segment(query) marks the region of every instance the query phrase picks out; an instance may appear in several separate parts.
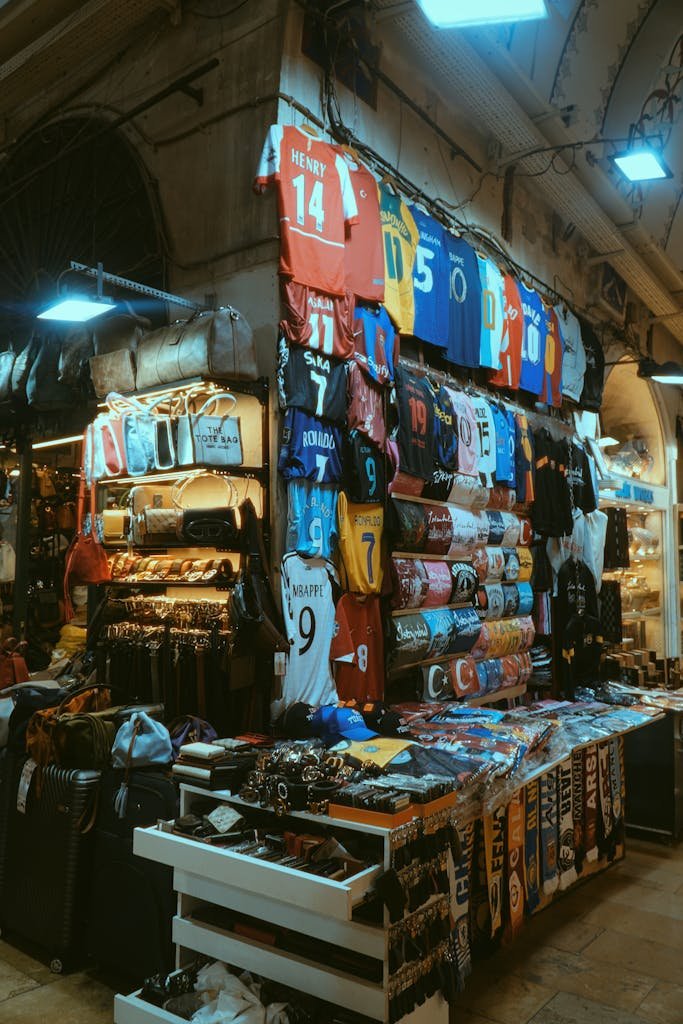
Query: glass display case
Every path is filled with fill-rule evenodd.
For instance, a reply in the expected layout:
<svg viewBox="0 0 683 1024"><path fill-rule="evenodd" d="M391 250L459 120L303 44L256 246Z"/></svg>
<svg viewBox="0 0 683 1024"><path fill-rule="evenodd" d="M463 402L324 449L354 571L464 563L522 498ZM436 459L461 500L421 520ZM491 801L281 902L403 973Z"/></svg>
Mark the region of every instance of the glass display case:
<svg viewBox="0 0 683 1024"><path fill-rule="evenodd" d="M625 508L628 530L629 552L629 567L605 571L602 577L606 580L617 580L620 586L623 637L631 640L636 648L655 652L660 659L666 652L663 600L665 591L663 565L663 512L659 510L626 506L617 500L601 500L600 507L604 510L610 506Z"/></svg>

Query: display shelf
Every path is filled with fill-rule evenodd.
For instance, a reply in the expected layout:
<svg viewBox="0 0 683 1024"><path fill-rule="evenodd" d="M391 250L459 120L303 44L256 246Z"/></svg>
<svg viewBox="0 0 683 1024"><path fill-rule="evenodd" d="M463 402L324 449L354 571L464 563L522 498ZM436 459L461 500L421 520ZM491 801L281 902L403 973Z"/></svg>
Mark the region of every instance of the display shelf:
<svg viewBox="0 0 683 1024"><path fill-rule="evenodd" d="M433 611L452 610L472 608L475 606L470 602L458 603L433 606L422 606L415 608L397 609L391 611L391 616L394 617L416 614L427 611Z"/></svg>
<svg viewBox="0 0 683 1024"><path fill-rule="evenodd" d="M236 581L229 582L201 581L144 580L133 582L122 580L110 580L100 585L109 587L113 586L131 589L144 589L164 587L202 588L223 591L231 590L234 586Z"/></svg>
<svg viewBox="0 0 683 1024"><path fill-rule="evenodd" d="M267 483L269 475L269 468L268 463L258 466L239 466L222 468L198 463L188 467L176 467L170 470L161 470L153 471L143 475L131 475L112 476L96 481L97 486L125 485L132 486L148 483L172 482L183 476L195 475L199 471L209 472L214 475L247 479L253 479L263 484Z"/></svg>
<svg viewBox="0 0 683 1024"><path fill-rule="evenodd" d="M476 707L504 700L514 699L525 695L527 691L527 684L523 683L515 686L504 688L484 694L480 696L471 697L457 698L457 704Z"/></svg>
<svg viewBox="0 0 683 1024"><path fill-rule="evenodd" d="M645 609L638 611L622 612L622 621L638 621L650 618L654 618L661 617L662 612L662 608L655 608L653 609Z"/></svg>

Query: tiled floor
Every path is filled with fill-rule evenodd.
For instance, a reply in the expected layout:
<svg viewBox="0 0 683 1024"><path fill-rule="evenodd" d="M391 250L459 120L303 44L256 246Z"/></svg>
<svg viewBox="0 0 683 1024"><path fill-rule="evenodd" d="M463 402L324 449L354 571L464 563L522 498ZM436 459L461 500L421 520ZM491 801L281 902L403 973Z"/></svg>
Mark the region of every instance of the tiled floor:
<svg viewBox="0 0 683 1024"><path fill-rule="evenodd" d="M520 939L477 967L451 1018L458 1024L683 1024L683 850L631 841L625 861L561 899L558 903L527 924ZM113 989L101 976L91 971L62 976L52 974L44 964L0 940L0 1024L34 1024L45 1019L63 1024L113 1024Z"/></svg>

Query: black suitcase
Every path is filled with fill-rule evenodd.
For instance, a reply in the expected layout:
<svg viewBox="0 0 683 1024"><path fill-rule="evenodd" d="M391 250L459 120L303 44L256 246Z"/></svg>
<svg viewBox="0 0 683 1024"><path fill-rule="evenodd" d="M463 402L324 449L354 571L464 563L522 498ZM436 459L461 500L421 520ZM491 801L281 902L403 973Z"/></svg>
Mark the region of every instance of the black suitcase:
<svg viewBox="0 0 683 1024"><path fill-rule="evenodd" d="M1 825L5 834L0 864L0 929L18 935L43 948L51 959L51 969L58 972L73 964L80 955L85 925L92 863L93 835L92 828L100 778L99 771L66 769L51 765L43 769L41 791L38 798L36 772L32 777L26 800L26 811L22 814L17 807L18 785L26 757L9 759L0 797Z"/></svg>
<svg viewBox="0 0 683 1024"><path fill-rule="evenodd" d="M172 919L175 909L171 868L133 855L133 829L139 827L153 825L160 819L168 820L177 817L177 789L170 776L156 769L140 769L130 771L126 814L122 820L118 816L113 804L124 774L123 770L110 769L103 774L95 835L95 849L87 943L88 952L97 963L128 977L132 983L141 984L146 977L158 973L168 973L174 966L174 950L171 933Z"/></svg>

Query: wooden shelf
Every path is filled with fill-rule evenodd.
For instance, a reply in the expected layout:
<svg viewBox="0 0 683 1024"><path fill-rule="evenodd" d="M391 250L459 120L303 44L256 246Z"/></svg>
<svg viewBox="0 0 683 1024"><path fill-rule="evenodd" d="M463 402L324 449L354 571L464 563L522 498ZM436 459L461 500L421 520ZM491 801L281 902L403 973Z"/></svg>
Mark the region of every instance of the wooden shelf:
<svg viewBox="0 0 683 1024"><path fill-rule="evenodd" d="M502 688L482 695L469 698L468 697L456 699L457 704L472 707L476 707L505 700L512 699L522 696L527 692L527 684L523 683L512 687Z"/></svg>

